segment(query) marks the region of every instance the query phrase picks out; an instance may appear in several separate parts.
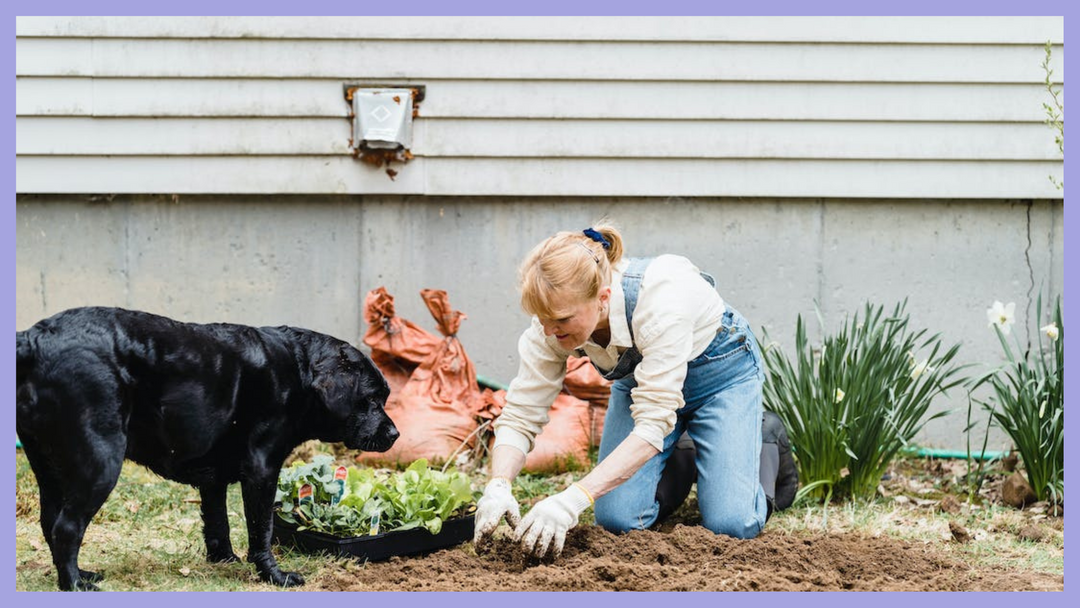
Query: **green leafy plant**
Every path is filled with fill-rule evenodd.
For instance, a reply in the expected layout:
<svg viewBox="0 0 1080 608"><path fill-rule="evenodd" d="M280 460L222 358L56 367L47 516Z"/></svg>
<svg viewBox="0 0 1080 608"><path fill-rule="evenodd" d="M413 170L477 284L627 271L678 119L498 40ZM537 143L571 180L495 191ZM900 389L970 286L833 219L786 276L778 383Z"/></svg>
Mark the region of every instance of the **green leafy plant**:
<svg viewBox="0 0 1080 608"><path fill-rule="evenodd" d="M983 380L992 386L993 396L982 403L998 426L1010 437L1022 459L1030 485L1039 500L1062 502L1064 486L1064 330L1060 296L1056 301L1052 322L1040 328L1036 344L1022 349L1014 333L1014 350L1007 339L1009 323L991 323L1007 359L1005 366L986 375ZM1042 295L1037 298L1037 325L1042 325Z"/></svg>
<svg viewBox="0 0 1080 608"><path fill-rule="evenodd" d="M927 330L910 331L905 302L896 305L891 315L885 316L884 307L867 304L837 334L826 336L819 356L814 355L801 314L797 320L794 364L777 345L769 343L767 330L762 334L770 345L763 349L769 375L764 390L765 406L779 415L787 428L798 461L802 486L800 495L828 501L835 496L852 497L872 497L891 461L928 422L946 413L926 415L933 398L966 381L961 375L963 367L952 364L960 344L944 349L939 333L926 338ZM825 326L819 310L819 325Z"/></svg>
<svg viewBox="0 0 1080 608"><path fill-rule="evenodd" d="M1045 44L1045 52L1044 59L1041 65L1044 75L1044 86L1050 96L1050 102L1042 102L1045 115L1044 123L1054 131L1055 142L1063 158L1064 152L1064 107L1061 98L1061 88L1055 89L1052 79L1053 71L1050 65L1052 54L1052 43L1048 40ZM1052 176L1048 177L1058 190L1063 190L1064 186L1063 178L1060 182Z"/></svg>
<svg viewBox="0 0 1080 608"><path fill-rule="evenodd" d="M967 467L966 482L968 490L968 502L973 504L987 476L988 465L993 463L997 458L987 456L990 432L993 422L993 408L984 426L981 451L977 453L972 452L972 432L980 423L973 419L974 405L976 401L972 395L973 391L986 382L995 371L975 379L970 380L967 395L967 414L964 432L966 439L966 461Z"/></svg>
<svg viewBox="0 0 1080 608"><path fill-rule="evenodd" d="M472 489L468 476L452 469L445 471L429 468L426 459L417 460L403 471L395 473L377 473L373 470L348 467L345 480L336 480L333 459L327 455L318 455L309 465L300 460L280 472L275 502L279 503L277 514L282 520L298 526L299 530L310 529L338 536L354 537L424 527L433 534L438 534L446 520L466 515L474 507L477 496ZM299 500L300 489L306 484L312 485L311 500Z"/></svg>

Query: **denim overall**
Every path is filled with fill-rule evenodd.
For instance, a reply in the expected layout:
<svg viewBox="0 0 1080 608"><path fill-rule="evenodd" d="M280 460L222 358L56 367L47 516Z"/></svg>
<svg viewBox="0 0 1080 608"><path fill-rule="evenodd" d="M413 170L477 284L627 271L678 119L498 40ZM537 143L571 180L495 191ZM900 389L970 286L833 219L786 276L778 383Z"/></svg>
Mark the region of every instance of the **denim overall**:
<svg viewBox="0 0 1080 608"><path fill-rule="evenodd" d="M663 451L649 460L628 480L595 501L595 512L597 524L613 532L648 528L656 522L659 508L656 493L665 464L675 448L676 442L685 430L693 440L697 450L698 500L704 526L714 532L740 538L753 538L760 532L766 520L767 502L759 477L761 447L762 387L764 379L758 347L746 319L729 306L726 310L716 336L703 353L689 362L687 376L682 389L685 405L678 411L674 430L665 438ZM625 350L613 370L599 372L613 382L598 457L602 462L633 430L634 422L630 413L631 392L637 385L632 373L643 356L635 346ZM652 258L632 258L622 280L627 323L633 340L632 320L645 270ZM711 277L703 273L703 278L715 286Z"/></svg>

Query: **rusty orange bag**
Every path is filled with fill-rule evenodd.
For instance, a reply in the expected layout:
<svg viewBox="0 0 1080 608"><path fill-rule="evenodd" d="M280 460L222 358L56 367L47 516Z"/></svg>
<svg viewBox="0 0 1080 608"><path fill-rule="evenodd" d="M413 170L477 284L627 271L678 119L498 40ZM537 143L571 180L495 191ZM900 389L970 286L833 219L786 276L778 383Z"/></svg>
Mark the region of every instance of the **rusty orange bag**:
<svg viewBox="0 0 1080 608"><path fill-rule="evenodd" d="M421 294L444 337L414 370L394 403L388 402L386 412L398 428L400 437L391 449L384 453L363 453L356 459L363 462L407 463L424 457L433 463L447 460L459 449L466 449L473 444L478 423L474 415L481 403L475 369L456 335L462 320L466 318L463 312L451 310L445 291L426 289Z"/></svg>
<svg viewBox="0 0 1080 608"><path fill-rule="evenodd" d="M383 374L391 388L391 400L396 401L405 385L418 365L433 352L440 343L440 339L411 322L395 315L394 298L381 286L366 294L364 306L364 316L368 326L362 341L372 349L371 358Z"/></svg>
<svg viewBox="0 0 1080 608"><path fill-rule="evenodd" d="M590 420L589 403L567 394L559 394L549 411L549 421L535 439L533 449L526 457L523 471L531 473L555 473L589 466L589 432ZM506 390L492 391L488 389L483 392L483 405L479 415L484 418L494 418L500 414L506 403ZM489 440L494 441L494 436Z"/></svg>
<svg viewBox="0 0 1080 608"><path fill-rule="evenodd" d="M481 404L477 412L477 416L484 421L493 421L500 415L505 404L506 390L500 390L496 391L489 388L484 388L481 394Z"/></svg>
<svg viewBox="0 0 1080 608"><path fill-rule="evenodd" d="M601 437L610 394L611 381L604 379L591 363L588 357L569 357L567 364L567 372L564 381L564 388L571 395L577 398L588 402L590 415L589 436L590 444L595 447L599 445Z"/></svg>
<svg viewBox="0 0 1080 608"><path fill-rule="evenodd" d="M527 456L523 470L527 472L563 472L570 469L588 467L590 440L589 434L590 420L589 403L566 394L560 394L555 400L549 413L549 422L536 438L533 449Z"/></svg>

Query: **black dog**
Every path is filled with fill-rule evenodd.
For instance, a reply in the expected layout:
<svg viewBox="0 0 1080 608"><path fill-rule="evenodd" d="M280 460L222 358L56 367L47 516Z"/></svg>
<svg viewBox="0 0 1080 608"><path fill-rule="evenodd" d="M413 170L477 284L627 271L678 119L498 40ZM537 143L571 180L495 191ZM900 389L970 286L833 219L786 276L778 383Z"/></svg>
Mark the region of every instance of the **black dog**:
<svg viewBox="0 0 1080 608"><path fill-rule="evenodd" d="M257 328L233 324L189 324L146 313L110 308L81 308L64 311L17 335L17 432L40 488L42 530L52 552L61 590L94 589L101 576L78 568L77 559L85 529L116 484L125 456L164 477L199 488L205 540L210 562L237 561L231 546L226 506L226 485L240 481L249 540L249 561L254 563L262 579L286 587L304 583L300 574L281 571L270 551L273 500L280 467L293 448L305 440L341 441L354 450L387 451L399 434L383 409L390 389L371 359L344 342L316 332L289 327Z"/></svg>

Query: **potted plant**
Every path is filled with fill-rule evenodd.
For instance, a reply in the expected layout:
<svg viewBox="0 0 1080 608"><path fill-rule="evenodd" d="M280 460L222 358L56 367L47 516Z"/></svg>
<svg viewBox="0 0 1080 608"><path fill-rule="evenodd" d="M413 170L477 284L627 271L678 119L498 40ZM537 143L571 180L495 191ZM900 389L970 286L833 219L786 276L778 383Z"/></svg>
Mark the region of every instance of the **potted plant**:
<svg viewBox="0 0 1080 608"><path fill-rule="evenodd" d="M393 473L333 465L332 456L315 456L310 464L299 461L281 471L277 487L274 533L277 540L311 552L330 552L375 561L395 556L421 553L461 543L472 538L476 495L467 476L452 469L446 471L430 468L424 459L417 460L404 471Z"/></svg>

